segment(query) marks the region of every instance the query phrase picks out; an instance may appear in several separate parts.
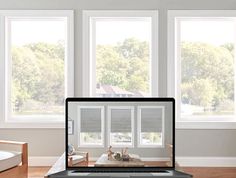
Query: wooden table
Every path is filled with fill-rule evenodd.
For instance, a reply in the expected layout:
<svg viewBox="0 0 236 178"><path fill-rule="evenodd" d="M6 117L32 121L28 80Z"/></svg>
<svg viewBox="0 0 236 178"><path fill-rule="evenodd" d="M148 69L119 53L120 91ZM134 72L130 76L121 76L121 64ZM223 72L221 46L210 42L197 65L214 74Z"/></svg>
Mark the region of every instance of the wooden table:
<svg viewBox="0 0 236 178"><path fill-rule="evenodd" d="M56 162L52 167L47 173L44 177L44 178L48 178L48 175L63 171L65 170L65 152Z"/></svg>
<svg viewBox="0 0 236 178"><path fill-rule="evenodd" d="M97 167L142 167L144 166L144 162L142 162L138 155L132 154L130 154L130 157L133 158L132 160L128 161L122 161L112 160L108 160L108 158L107 154L102 154L98 160L96 162L94 166Z"/></svg>

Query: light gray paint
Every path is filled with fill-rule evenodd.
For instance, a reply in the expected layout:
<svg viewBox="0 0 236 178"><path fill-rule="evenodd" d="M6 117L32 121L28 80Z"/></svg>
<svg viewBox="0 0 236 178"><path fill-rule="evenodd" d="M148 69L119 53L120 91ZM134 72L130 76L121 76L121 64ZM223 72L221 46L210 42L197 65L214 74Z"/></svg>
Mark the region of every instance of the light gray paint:
<svg viewBox="0 0 236 178"><path fill-rule="evenodd" d="M80 146L79 150L84 151L88 151L90 156L93 157L98 157L106 151L109 145L108 145L106 137L109 133L107 132L107 128L108 126L106 121L108 120L108 107L111 106L130 106L134 107L134 131L135 135L134 142L134 148L129 148L129 152L131 153L140 155L142 157L149 158L153 158L168 157L168 153L166 147L162 148L138 148L137 145L138 145L137 140L137 107L140 106L164 106L165 110L164 115L165 115L164 128L164 144L172 144L172 113L173 115L172 108L172 103L168 102L164 102L154 103L150 102L132 103L127 102L123 103L119 102L120 103L107 103L109 102L100 103L102 102L96 103L93 102L91 103L72 102L67 105L69 105L68 110L68 115L70 119L74 120L74 133L73 135L69 135L68 139L70 143L77 147L78 145L78 132L77 132L79 124L78 123L78 107L81 106L104 106L105 124L105 130L104 128L105 136L105 143L103 148L93 148L89 147L81 148ZM115 148L114 146L113 151L121 151L122 148Z"/></svg>
<svg viewBox="0 0 236 178"><path fill-rule="evenodd" d="M167 10L185 9L208 10L206 9L219 10L236 10L236 0L154 0L19 0L0 0L0 9L4 10L15 9L74 9L75 11L75 96L81 96L82 90L82 13L82 9L89 10L130 10L128 9L135 10L159 10L159 67L159 82L160 80L159 90L160 96L165 96L167 92L167 28ZM236 144L235 140L236 134L236 130L176 130L176 155L179 156L236 156ZM64 133L63 129L0 129L0 139L23 140L29 142L29 152L30 156L53 156L59 155L63 152L64 146Z"/></svg>
<svg viewBox="0 0 236 178"><path fill-rule="evenodd" d="M64 137L64 129L0 129L0 139L7 140L19 141L23 141L28 143L29 155L32 156L57 156L61 155L64 151L64 145L65 141Z"/></svg>
<svg viewBox="0 0 236 178"><path fill-rule="evenodd" d="M236 130L177 130L176 137L176 155L179 156L197 156L220 157L218 156L225 157L235 157L236 155L236 145L235 141L236 135Z"/></svg>

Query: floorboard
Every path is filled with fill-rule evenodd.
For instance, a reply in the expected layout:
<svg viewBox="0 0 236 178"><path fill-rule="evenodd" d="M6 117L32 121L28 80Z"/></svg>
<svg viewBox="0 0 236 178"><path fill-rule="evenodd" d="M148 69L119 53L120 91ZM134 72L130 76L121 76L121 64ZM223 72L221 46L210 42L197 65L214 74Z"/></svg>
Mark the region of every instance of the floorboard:
<svg viewBox="0 0 236 178"><path fill-rule="evenodd" d="M44 178L44 175L49 171L50 167L29 167L28 172L28 177L31 178Z"/></svg>
<svg viewBox="0 0 236 178"><path fill-rule="evenodd" d="M195 178L236 178L236 167L232 168L233 167L229 168L209 167L184 167L186 168L181 168L184 172L189 173L195 176L193 177Z"/></svg>

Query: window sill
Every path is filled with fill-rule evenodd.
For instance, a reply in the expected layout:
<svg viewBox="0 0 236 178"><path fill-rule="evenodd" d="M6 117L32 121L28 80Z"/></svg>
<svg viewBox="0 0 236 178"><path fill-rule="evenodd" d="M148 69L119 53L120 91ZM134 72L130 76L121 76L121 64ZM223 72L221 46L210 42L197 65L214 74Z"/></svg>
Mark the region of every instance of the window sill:
<svg viewBox="0 0 236 178"><path fill-rule="evenodd" d="M162 145L138 145L138 148L164 148L166 146Z"/></svg>
<svg viewBox="0 0 236 178"><path fill-rule="evenodd" d="M236 129L236 120L228 119L223 120L219 119L213 121L209 119L203 120L191 120L181 119L183 120L176 121L176 129Z"/></svg>
<svg viewBox="0 0 236 178"><path fill-rule="evenodd" d="M10 121L12 122L8 121L9 122L4 121L6 122L0 122L0 129L14 129L12 128L21 129L23 128L24 129L30 128L28 129L37 128L41 129L40 128L44 129L48 128L57 129L64 129L65 127L65 123L62 121L55 121L39 122L20 122Z"/></svg>
<svg viewBox="0 0 236 178"><path fill-rule="evenodd" d="M130 148L134 148L134 145L124 145L126 144L122 145L117 145L107 144L112 146L112 148L124 148L125 147Z"/></svg>
<svg viewBox="0 0 236 178"><path fill-rule="evenodd" d="M63 116L59 115L39 115L25 116L21 115L23 116L6 116L6 118L4 119L0 119L0 129L4 129L21 128L27 129L27 128L31 129L32 128L47 128L64 129L65 127L65 120Z"/></svg>
<svg viewBox="0 0 236 178"><path fill-rule="evenodd" d="M94 144L95 145L78 145L78 148L103 148L106 146L102 145L98 145Z"/></svg>

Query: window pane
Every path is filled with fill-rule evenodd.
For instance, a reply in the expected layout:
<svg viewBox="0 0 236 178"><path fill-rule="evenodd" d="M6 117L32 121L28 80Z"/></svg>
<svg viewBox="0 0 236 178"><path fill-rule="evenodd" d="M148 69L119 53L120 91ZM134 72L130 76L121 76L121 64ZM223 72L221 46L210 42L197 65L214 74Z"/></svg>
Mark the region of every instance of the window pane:
<svg viewBox="0 0 236 178"><path fill-rule="evenodd" d="M125 146L128 145L132 145L132 110L130 109L123 109L115 108L117 109L111 108L110 108L111 113L110 118L110 140L111 145L121 145Z"/></svg>
<svg viewBox="0 0 236 178"><path fill-rule="evenodd" d="M64 110L64 105L65 87L64 83L65 79L64 72L65 50L66 36L66 18L13 18L9 20L10 34L9 40L10 44L11 68L11 79L10 83L11 89L11 105L12 115L18 116L21 115L52 115L63 114Z"/></svg>
<svg viewBox="0 0 236 178"><path fill-rule="evenodd" d="M101 132L102 128L101 129L102 125L101 112L102 112L100 108L81 108L80 111L80 124L81 132Z"/></svg>
<svg viewBox="0 0 236 178"><path fill-rule="evenodd" d="M124 132L120 133L122 132L116 132L118 133L113 133L109 134L111 135L111 145L125 145L123 146L131 145L132 143L132 133Z"/></svg>
<svg viewBox="0 0 236 178"><path fill-rule="evenodd" d="M79 142L80 146L97 145L102 145L103 143L103 138L102 134L104 133L102 127L103 127L102 123L103 113L103 109L99 107L84 107L80 108L79 106L78 110L78 114L79 120L78 126L80 131L79 134Z"/></svg>
<svg viewBox="0 0 236 178"><path fill-rule="evenodd" d="M164 128L163 127L163 120L164 108L155 107L151 108L147 107L145 108L139 108L140 118L140 139L139 141L140 145L145 146L157 146L162 145L163 141L162 143L163 136L162 133Z"/></svg>
<svg viewBox="0 0 236 178"><path fill-rule="evenodd" d="M158 132L142 132L141 135L141 144L144 145L161 145L162 143L162 133Z"/></svg>
<svg viewBox="0 0 236 178"><path fill-rule="evenodd" d="M102 144L102 142L101 131L100 133L92 132L86 132L88 133L81 132L80 135L80 144L83 145L98 145Z"/></svg>
<svg viewBox="0 0 236 178"><path fill-rule="evenodd" d="M230 115L234 113L234 64L235 32L236 32L234 19L230 18L189 18L181 19L180 17L180 28L181 68L181 115Z"/></svg>
<svg viewBox="0 0 236 178"><path fill-rule="evenodd" d="M96 62L96 95L104 97L116 97L145 96L150 96L150 59L151 55L150 51L151 47L151 18L148 17L144 18L130 18L132 17L118 18L113 17L111 18L103 18L95 19L95 32L96 50L95 54Z"/></svg>

